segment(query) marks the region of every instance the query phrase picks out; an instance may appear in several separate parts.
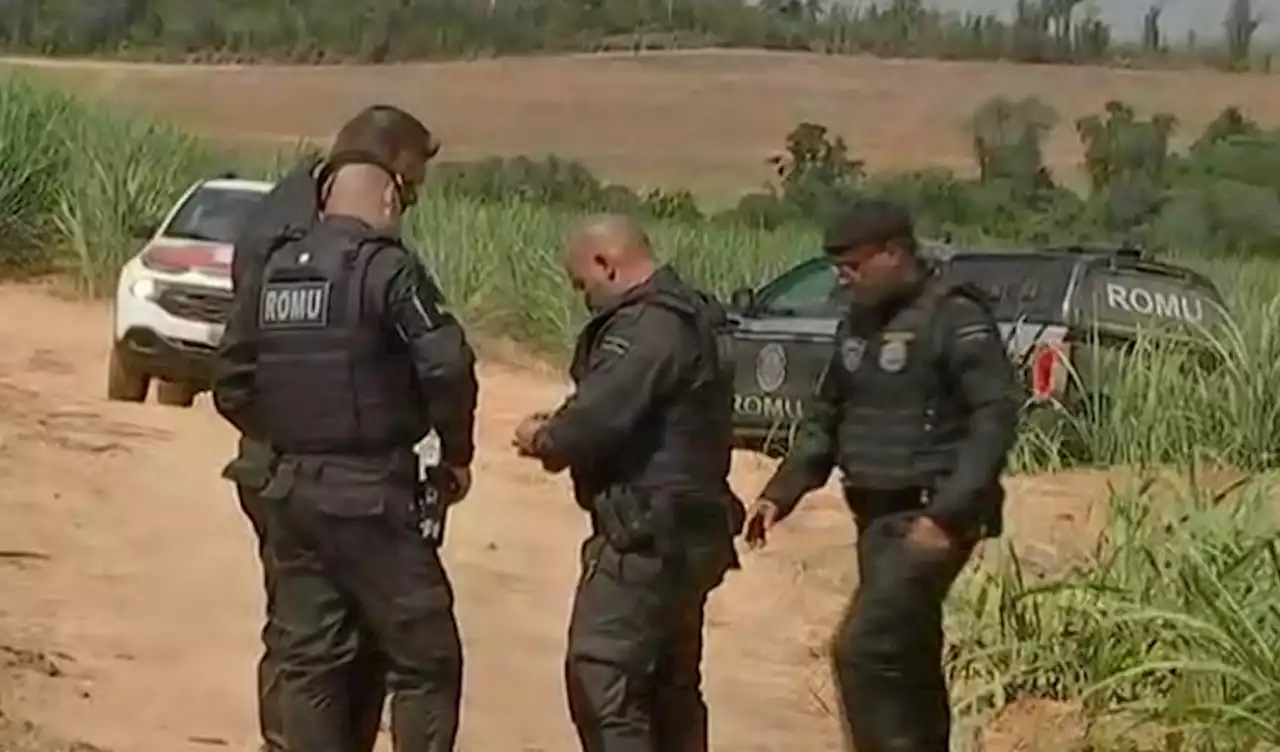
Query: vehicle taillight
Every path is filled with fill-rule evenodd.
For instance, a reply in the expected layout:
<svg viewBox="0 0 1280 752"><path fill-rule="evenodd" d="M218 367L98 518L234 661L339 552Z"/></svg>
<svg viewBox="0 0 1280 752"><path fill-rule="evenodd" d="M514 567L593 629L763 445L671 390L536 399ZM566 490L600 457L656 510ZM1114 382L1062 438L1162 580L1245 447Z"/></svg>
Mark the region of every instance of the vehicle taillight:
<svg viewBox="0 0 1280 752"><path fill-rule="evenodd" d="M146 251L142 256L141 260L144 266L155 271L178 274L195 269L214 271L223 271L227 264L219 259L214 251L200 247L174 246L156 245Z"/></svg>
<svg viewBox="0 0 1280 752"><path fill-rule="evenodd" d="M144 265L151 270L172 273L183 273L196 266L199 261L198 254L189 249L177 247L156 246L149 249L143 254L141 260Z"/></svg>
<svg viewBox="0 0 1280 752"><path fill-rule="evenodd" d="M1030 362L1031 389L1033 398L1037 400L1050 400L1062 391L1065 386L1066 379L1067 347L1062 344L1044 344L1036 347Z"/></svg>

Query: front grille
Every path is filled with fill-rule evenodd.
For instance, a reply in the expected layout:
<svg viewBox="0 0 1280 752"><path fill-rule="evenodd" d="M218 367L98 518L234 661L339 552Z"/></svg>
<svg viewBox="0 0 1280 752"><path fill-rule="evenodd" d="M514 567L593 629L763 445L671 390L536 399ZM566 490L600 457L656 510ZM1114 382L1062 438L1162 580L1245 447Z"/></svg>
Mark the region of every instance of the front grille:
<svg viewBox="0 0 1280 752"><path fill-rule="evenodd" d="M157 296L156 302L159 307L173 316L187 320L218 324L225 323L229 315L233 302L233 294L228 291L177 285L168 285L163 287Z"/></svg>

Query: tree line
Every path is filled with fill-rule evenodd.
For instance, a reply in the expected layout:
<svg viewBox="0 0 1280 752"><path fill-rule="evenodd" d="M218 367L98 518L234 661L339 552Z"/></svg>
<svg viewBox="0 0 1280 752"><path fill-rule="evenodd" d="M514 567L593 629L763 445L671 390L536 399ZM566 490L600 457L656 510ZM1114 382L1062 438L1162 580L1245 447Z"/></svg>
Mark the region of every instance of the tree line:
<svg viewBox="0 0 1280 752"><path fill-rule="evenodd" d="M94 0L0 0L0 49L8 54L85 55L180 61L239 62L269 61L314 63L394 61L580 51L671 49L705 47L754 48L884 56L1070 63L1157 63L1193 58L1234 70L1271 66L1268 55L1257 61L1252 40L1260 21L1249 0L1229 0L1220 44L1206 45L1193 34L1177 41L1162 33L1159 3L1150 6L1140 44L1118 44L1110 29L1079 0L1012 0L1009 18L988 14L942 12L928 7L925 0L877 0L853 9L824 0L407 0Z"/></svg>
<svg viewBox="0 0 1280 752"><path fill-rule="evenodd" d="M802 223L820 225L839 208L862 196L887 197L911 205L925 234L987 244L1129 244L1155 252L1172 251L1243 255L1273 253L1280 245L1280 131L1264 129L1236 107L1226 109L1180 153L1171 147L1178 120L1169 114L1141 115L1125 102L1110 101L1101 112L1072 123L1081 143L1087 187L1083 192L1066 187L1044 164L1042 143L1059 124L1058 112L1037 98L1011 99L1001 97L986 102L974 112L968 125L976 176L939 169L872 175L844 141L819 123L799 123L788 136L774 183L723 211L706 211L688 191L637 191L601 182L581 163L560 158L497 158L441 165L435 176L434 188L487 202L519 200L586 211L620 211L679 221L745 224L766 232Z"/></svg>

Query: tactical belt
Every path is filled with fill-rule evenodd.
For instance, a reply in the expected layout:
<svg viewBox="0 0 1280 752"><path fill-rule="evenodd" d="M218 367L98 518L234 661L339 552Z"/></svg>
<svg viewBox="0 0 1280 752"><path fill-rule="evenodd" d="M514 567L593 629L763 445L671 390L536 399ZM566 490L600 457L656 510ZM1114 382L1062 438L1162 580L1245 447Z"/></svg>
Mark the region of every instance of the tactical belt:
<svg viewBox="0 0 1280 752"><path fill-rule="evenodd" d="M891 490L869 489L845 486L844 491L846 502L855 515L861 519L872 519L887 515L921 509L931 502L933 490L922 486L915 486Z"/></svg>

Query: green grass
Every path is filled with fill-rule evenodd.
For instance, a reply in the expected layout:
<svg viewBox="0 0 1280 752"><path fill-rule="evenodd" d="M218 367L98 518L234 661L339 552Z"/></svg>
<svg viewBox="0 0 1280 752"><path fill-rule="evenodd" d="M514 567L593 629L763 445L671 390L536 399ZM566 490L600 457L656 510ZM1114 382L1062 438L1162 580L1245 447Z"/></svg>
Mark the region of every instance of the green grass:
<svg viewBox="0 0 1280 752"><path fill-rule="evenodd" d="M950 609L951 677L963 700L957 709L960 716L978 716L1018 699L1037 698L1078 702L1093 720L1112 718L1128 727L1145 729L1158 750L1247 750L1280 743L1280 557L1271 480L1260 475L1230 488L1207 488L1192 482L1160 483L1150 474L1113 490L1105 532L1095 548L1063 573L1036 572L1008 545L959 583ZM1175 738L1180 746L1161 746Z"/></svg>
<svg viewBox="0 0 1280 752"><path fill-rule="evenodd" d="M1095 718L1110 714L1180 733L1184 750L1249 749L1253 741L1280 744L1280 567L1265 486L1260 482L1219 499L1212 490L1194 488L1153 503L1149 484L1116 491L1107 535L1082 568L1049 578L1030 575L1010 550L988 558L987 567L964 577L951 612L956 649L952 666L965 714L980 716L1015 698L1044 697L1081 701ZM110 294L119 267L136 249L130 226L161 214L191 181L228 167L228 159L203 141L164 125L140 122L18 79L0 80L0 260L9 270L52 267L68 272L88 295ZM1260 473L1280 457L1280 264L1266 260L1239 261L1188 252L1185 261L1211 274L1228 293L1238 326L1210 337L1216 369L1154 342L1142 341L1123 361L1105 402L1092 403L1075 416L1024 431L1013 462L1019 473L1058 469L1074 463L1186 468L1217 462ZM409 219L409 235L429 261L453 307L471 326L523 342L548 355L563 355L583 315L560 270L557 256L572 215L523 204L486 205L435 193L427 195ZM765 234L728 226L655 223L650 228L660 250L689 278L721 294L763 280L808 254L817 237L805 231ZM289 162L286 156L248 166L256 175L272 175Z"/></svg>
<svg viewBox="0 0 1280 752"><path fill-rule="evenodd" d="M575 215L517 203L504 206L428 194L410 219L409 236L428 259L453 307L471 323L534 346L546 353L561 352L571 342L585 310L566 282L560 259L562 242ZM691 280L725 296L735 287L756 284L803 256L806 250L815 247L816 238L802 232L765 234L734 227L707 227L654 221L647 228L662 253Z"/></svg>

